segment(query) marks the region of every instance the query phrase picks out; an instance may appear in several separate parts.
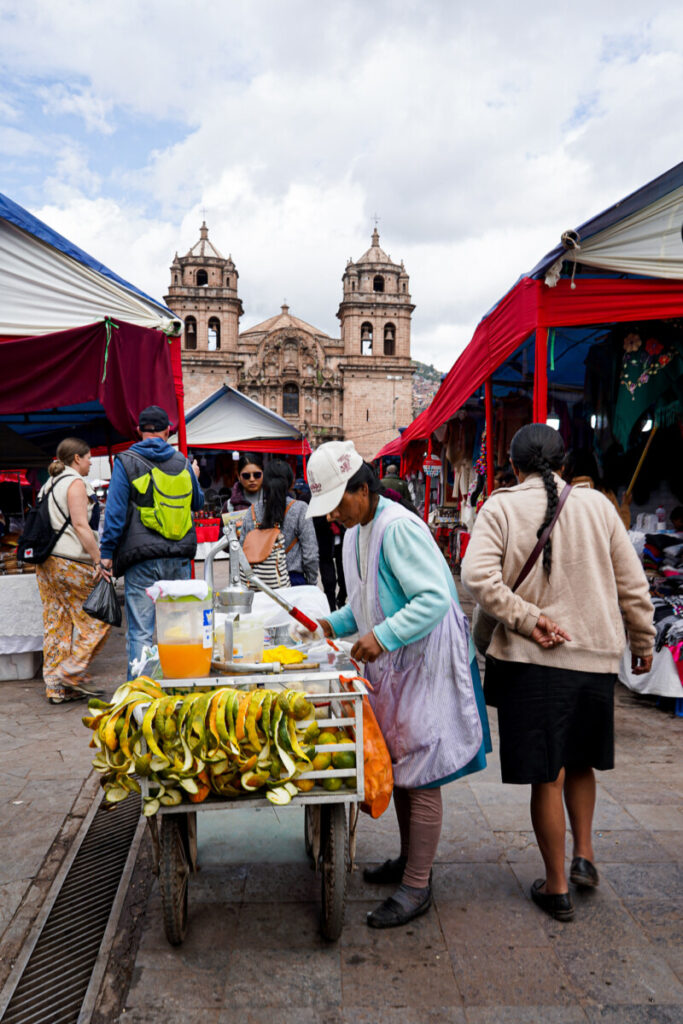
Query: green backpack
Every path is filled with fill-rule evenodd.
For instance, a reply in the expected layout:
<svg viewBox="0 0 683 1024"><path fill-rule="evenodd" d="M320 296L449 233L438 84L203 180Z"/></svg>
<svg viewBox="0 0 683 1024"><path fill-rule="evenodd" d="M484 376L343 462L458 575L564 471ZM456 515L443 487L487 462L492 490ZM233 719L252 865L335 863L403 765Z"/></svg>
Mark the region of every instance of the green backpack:
<svg viewBox="0 0 683 1024"><path fill-rule="evenodd" d="M148 472L139 477L132 479L131 485L144 497L152 486L152 504L144 506L137 505L143 525L170 540L181 540L188 533L192 526L191 504L192 500L192 487L191 470L187 467L177 474L166 474L160 467L149 462L137 453L130 453L147 467Z"/></svg>

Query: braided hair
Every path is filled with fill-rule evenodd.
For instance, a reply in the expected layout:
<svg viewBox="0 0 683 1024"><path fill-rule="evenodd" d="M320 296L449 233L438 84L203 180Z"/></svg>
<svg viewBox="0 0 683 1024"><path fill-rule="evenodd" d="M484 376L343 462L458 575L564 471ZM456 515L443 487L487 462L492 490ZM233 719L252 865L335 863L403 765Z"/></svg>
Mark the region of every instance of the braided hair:
<svg viewBox="0 0 683 1024"><path fill-rule="evenodd" d="M547 504L545 517L537 532L539 538L554 516L559 500L558 492L553 472L561 469L565 460L565 449L560 433L545 424L536 423L523 426L514 436L510 445L510 459L516 468L526 474L537 473L542 477L547 497ZM543 548L543 567L549 578L552 564L552 547L550 537Z"/></svg>

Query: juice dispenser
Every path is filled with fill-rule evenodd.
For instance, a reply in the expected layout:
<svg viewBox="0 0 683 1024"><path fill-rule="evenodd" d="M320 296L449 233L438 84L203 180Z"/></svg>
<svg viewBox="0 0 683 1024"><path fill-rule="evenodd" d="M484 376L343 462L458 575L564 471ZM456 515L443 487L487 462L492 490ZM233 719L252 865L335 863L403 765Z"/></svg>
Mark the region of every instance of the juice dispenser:
<svg viewBox="0 0 683 1024"><path fill-rule="evenodd" d="M206 600L201 600L195 597L187 596L177 598L161 597L156 600L156 614L159 657L165 678L177 679L210 676L213 643L213 623L212 596L210 592Z"/></svg>

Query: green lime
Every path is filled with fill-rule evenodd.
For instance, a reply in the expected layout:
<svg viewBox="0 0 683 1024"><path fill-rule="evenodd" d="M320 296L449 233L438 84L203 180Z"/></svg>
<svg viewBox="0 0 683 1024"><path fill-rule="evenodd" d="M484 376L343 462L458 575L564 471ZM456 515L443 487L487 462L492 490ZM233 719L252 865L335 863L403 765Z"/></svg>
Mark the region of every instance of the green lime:
<svg viewBox="0 0 683 1024"><path fill-rule="evenodd" d="M338 741L338 735L336 731L326 730L319 735L316 741L316 745L323 745L336 744Z"/></svg>
<svg viewBox="0 0 683 1024"><path fill-rule="evenodd" d="M356 759L355 752L337 751L332 754L332 763L335 768L340 769L351 769L356 767Z"/></svg>
<svg viewBox="0 0 683 1024"><path fill-rule="evenodd" d="M343 782L342 778L335 777L331 777L323 779L323 788L328 791L332 792L337 791L342 788Z"/></svg>

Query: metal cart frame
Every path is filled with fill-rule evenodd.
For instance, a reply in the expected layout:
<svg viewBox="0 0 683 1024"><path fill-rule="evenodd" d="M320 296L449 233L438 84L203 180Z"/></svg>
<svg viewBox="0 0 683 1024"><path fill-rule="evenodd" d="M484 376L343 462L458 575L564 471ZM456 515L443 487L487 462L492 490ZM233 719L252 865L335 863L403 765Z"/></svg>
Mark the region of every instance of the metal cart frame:
<svg viewBox="0 0 683 1024"><path fill-rule="evenodd" d="M277 806L283 811L303 805L305 809L304 841L307 854L321 878L321 934L329 940L338 940L343 927L348 873L352 870L359 806L364 790L363 727L363 698L368 691L357 677L342 686L339 670L314 672L306 670L299 677L293 672L287 676L262 673L246 675L158 681L160 687L188 690L228 686L248 690L265 687L286 689L291 681L298 678L302 684L328 683L325 692L302 692L313 705L330 705L329 717L317 719L320 729L345 727L350 729L354 739L356 768L301 772L297 779L357 778L355 789L344 788L331 792L319 788L299 793L289 804ZM158 875L165 933L171 945L181 945L187 932L190 875L197 870L197 812L274 806L257 791L244 797L214 797L197 804L185 803L174 806L161 806L156 815L147 819L152 833L155 865ZM350 744L315 744L316 752L350 751ZM143 798L150 795L149 779L140 779Z"/></svg>

